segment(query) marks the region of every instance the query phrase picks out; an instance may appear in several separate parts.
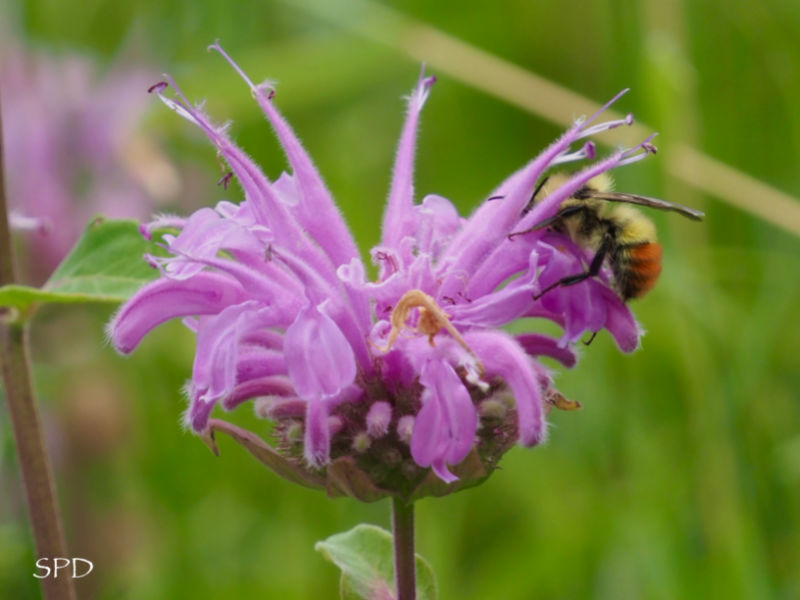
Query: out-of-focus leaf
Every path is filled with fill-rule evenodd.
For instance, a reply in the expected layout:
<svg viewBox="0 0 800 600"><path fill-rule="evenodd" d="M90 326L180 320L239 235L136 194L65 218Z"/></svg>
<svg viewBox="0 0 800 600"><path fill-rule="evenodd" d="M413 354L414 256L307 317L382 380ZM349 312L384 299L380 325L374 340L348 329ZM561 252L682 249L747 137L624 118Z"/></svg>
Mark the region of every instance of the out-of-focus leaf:
<svg viewBox="0 0 800 600"><path fill-rule="evenodd" d="M154 243L146 241L139 232L137 223L132 220L108 220L98 217L90 223L72 250L50 277L41 289L20 285L9 285L0 287L0 306L13 307L23 312L35 303L117 303L126 300L140 287L157 276L158 272L141 260L144 253L159 254L159 249Z"/></svg>
<svg viewBox="0 0 800 600"><path fill-rule="evenodd" d="M388 531L373 525L360 524L349 531L334 535L316 544L315 549L341 569L340 596L343 600L394 600L394 568L392 536ZM417 600L435 600L438 594L435 576L429 563L417 554L416 558Z"/></svg>

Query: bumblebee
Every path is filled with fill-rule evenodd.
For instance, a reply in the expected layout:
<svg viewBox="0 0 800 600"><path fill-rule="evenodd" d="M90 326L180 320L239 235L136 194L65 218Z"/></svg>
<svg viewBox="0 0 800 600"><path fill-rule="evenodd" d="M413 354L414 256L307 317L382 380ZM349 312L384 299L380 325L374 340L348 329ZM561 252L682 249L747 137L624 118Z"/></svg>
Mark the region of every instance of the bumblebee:
<svg viewBox="0 0 800 600"><path fill-rule="evenodd" d="M526 231L514 235L547 228L566 235L582 248L595 250L587 271L562 278L540 291L534 298L537 299L556 287L573 285L597 275L607 258L614 278L614 286L623 301L643 296L654 286L661 272L662 247L657 242L656 230L653 222L627 203L676 212L693 220L701 220L705 215L700 211L662 200L638 195L614 192L612 178L604 173L590 180L571 197L564 201L555 215ZM545 178L537 186L523 214L531 209L540 195L544 197L565 183L570 175L559 173ZM607 202L624 203L609 209Z"/></svg>

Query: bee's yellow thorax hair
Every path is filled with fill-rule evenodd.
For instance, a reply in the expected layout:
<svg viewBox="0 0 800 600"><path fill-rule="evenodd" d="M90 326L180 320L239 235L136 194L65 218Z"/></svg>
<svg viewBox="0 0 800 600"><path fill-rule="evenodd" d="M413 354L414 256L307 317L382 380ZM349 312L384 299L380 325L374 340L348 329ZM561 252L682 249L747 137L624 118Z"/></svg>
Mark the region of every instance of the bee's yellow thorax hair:
<svg viewBox="0 0 800 600"><path fill-rule="evenodd" d="M615 207L611 214L612 218L619 226L618 240L621 245L633 245L646 242L655 242L657 239L656 229L652 221L634 208L629 206L620 205Z"/></svg>

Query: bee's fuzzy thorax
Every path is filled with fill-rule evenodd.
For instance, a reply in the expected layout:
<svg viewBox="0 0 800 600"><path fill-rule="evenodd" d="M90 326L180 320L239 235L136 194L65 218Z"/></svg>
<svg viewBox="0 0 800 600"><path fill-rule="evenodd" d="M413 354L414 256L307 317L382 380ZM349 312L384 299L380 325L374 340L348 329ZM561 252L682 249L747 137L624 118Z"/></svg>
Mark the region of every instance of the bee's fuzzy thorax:
<svg viewBox="0 0 800 600"><path fill-rule="evenodd" d="M658 239L656 229L652 221L637 210L629 206L620 205L614 207L609 218L616 226L618 231L617 238L619 244L627 246L649 242L654 242Z"/></svg>

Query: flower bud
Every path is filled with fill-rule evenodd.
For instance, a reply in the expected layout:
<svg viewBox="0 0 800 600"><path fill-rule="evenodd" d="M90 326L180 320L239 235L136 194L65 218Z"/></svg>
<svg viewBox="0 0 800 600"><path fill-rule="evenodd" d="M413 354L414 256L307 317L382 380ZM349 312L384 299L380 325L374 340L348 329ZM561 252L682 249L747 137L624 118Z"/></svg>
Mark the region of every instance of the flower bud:
<svg viewBox="0 0 800 600"><path fill-rule="evenodd" d="M388 431L392 415L391 405L385 401L378 401L371 406L366 417L366 421L367 433L372 437L377 439L385 435Z"/></svg>
<svg viewBox="0 0 800 600"><path fill-rule="evenodd" d="M414 428L415 417L409 415L399 418L397 425L397 434L401 441L407 444L410 443Z"/></svg>
<svg viewBox="0 0 800 600"><path fill-rule="evenodd" d="M370 447L372 443L372 440L369 435L365 432L359 432L353 439L352 446L353 450L358 453L361 454L365 453Z"/></svg>

